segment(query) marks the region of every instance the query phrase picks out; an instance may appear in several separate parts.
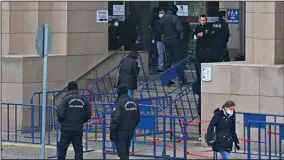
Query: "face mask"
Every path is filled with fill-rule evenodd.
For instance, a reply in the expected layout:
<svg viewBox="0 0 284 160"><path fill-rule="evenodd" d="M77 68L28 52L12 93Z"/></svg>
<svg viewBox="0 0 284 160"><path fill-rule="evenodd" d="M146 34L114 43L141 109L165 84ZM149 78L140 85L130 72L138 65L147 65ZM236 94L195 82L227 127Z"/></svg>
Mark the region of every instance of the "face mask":
<svg viewBox="0 0 284 160"><path fill-rule="evenodd" d="M163 14L159 14L159 18L163 17Z"/></svg>
<svg viewBox="0 0 284 160"><path fill-rule="evenodd" d="M118 26L120 24L116 22L115 24L114 22L114 26Z"/></svg>
<svg viewBox="0 0 284 160"><path fill-rule="evenodd" d="M233 110L226 110L226 113L230 114L228 115L233 115Z"/></svg>

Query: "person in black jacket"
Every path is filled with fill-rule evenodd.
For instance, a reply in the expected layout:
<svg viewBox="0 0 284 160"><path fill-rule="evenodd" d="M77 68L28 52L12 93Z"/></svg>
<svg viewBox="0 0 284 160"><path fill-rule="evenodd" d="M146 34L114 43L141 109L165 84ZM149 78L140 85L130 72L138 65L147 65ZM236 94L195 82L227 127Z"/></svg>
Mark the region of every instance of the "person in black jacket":
<svg viewBox="0 0 284 160"><path fill-rule="evenodd" d="M110 26L109 25L108 32L109 50L117 50L119 48L118 45L118 35L119 37L118 32L119 20L117 19L113 19Z"/></svg>
<svg viewBox="0 0 284 160"><path fill-rule="evenodd" d="M127 91L127 87L122 85L120 85L117 90L118 98L115 104L114 105L113 111L111 115L110 132L110 140L114 142L116 146L117 153L121 160L128 160L129 158L129 149L132 137L133 137L134 131L140 121L140 112L138 104L131 98L128 96Z"/></svg>
<svg viewBox="0 0 284 160"><path fill-rule="evenodd" d="M177 63L183 60L184 57L182 51L182 47L181 42L184 38L184 30L180 19L176 14L178 10L179 9L175 6L177 5L173 5L168 8L167 12L160 20L161 29L162 37L162 42L164 43L166 52L166 62L165 69L169 69L173 63L173 62ZM185 66L181 65L177 68L178 73L178 77L182 84L187 84L187 81L185 80L184 73L184 67ZM174 82L170 81L168 85L174 84Z"/></svg>
<svg viewBox="0 0 284 160"><path fill-rule="evenodd" d="M233 143L235 143L235 145L238 150L240 149L239 145L239 141L236 132L236 118L234 109L236 104L232 101L230 100L226 102L225 103L222 108L219 108L214 111L214 115L210 122L210 123L207 129L207 140L206 138L207 143L208 143L212 144L212 148L214 152L219 152L222 157L222 159L230 159L230 152L232 151Z"/></svg>
<svg viewBox="0 0 284 160"><path fill-rule="evenodd" d="M189 49L189 45L191 37L192 32L191 27L189 22L185 21L182 22L182 23L184 30L184 38L182 42L184 56L185 58L188 54Z"/></svg>
<svg viewBox="0 0 284 160"><path fill-rule="evenodd" d="M137 89L137 79L140 71L140 67L138 64L137 60L138 56L138 51L137 53L136 47L133 47L132 51L129 53L127 57L121 60L119 69L118 86L121 85L123 85L127 87L128 89L128 95L131 97L133 97L134 90Z"/></svg>
<svg viewBox="0 0 284 160"><path fill-rule="evenodd" d="M203 63L212 62L211 54L212 38L211 24L207 23L207 18L205 14L201 14L199 18L200 24L195 28L194 35L197 38L196 43L196 54L198 59L200 63Z"/></svg>
<svg viewBox="0 0 284 160"><path fill-rule="evenodd" d="M65 160L67 150L71 142L73 146L75 153L75 160L82 160L83 158L83 147L82 143L83 131L83 126L91 117L91 110L87 97L80 95L78 91L78 86L76 82L72 81L68 83L68 91L64 97L62 99L60 104L57 109L57 116L58 120L61 125L61 129L60 140L58 146L58 159L61 160Z"/></svg>
<svg viewBox="0 0 284 160"><path fill-rule="evenodd" d="M165 47L162 41L161 40L160 23L160 18L162 18L163 17L165 13L165 9L163 8L161 8L159 12L159 18L157 19L156 20L153 27L153 36L156 44L158 55L158 68L157 72L161 72L164 71L165 53Z"/></svg>
<svg viewBox="0 0 284 160"><path fill-rule="evenodd" d="M216 60L213 61L230 61L229 55L228 53L227 44L229 40L230 34L229 27L226 21L225 22L226 16L226 12L224 11L220 11L219 13L219 17L218 21L212 23L212 40L213 44L212 49L212 55L213 53L215 57L216 55Z"/></svg>
<svg viewBox="0 0 284 160"><path fill-rule="evenodd" d="M118 38L119 46L120 47L124 46L124 49L127 50L131 50L132 46L136 43L138 33L137 32L137 28L135 24L134 23L132 15L129 13L126 17L123 23L122 21L121 24L119 26Z"/></svg>

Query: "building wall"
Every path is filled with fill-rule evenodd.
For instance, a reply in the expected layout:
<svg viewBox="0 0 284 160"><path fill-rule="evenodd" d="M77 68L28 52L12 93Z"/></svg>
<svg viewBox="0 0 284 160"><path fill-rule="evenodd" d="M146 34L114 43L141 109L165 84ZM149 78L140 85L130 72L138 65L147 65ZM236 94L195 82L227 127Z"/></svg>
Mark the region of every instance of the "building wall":
<svg viewBox="0 0 284 160"><path fill-rule="evenodd" d="M208 120L213 114L214 109L222 106L226 100L230 99L236 102L236 111L247 112L270 114L284 114L284 71L283 36L283 20L284 2L246 2L246 62L236 62L220 63L202 64L202 66L211 66L212 70L212 82L202 82L202 100L201 104L202 110L202 117L207 117L202 120ZM243 138L243 123L242 119L237 119L237 130L239 138ZM201 127L206 128L209 124L203 123ZM254 139L259 134L252 134ZM283 120L277 122L283 122Z"/></svg>
<svg viewBox="0 0 284 160"><path fill-rule="evenodd" d="M68 81L77 79L76 78L91 67L96 65L103 59L109 55L108 48L108 32L107 23L96 23L96 11L100 9L107 9L107 2L2 2L2 31L1 35L2 45L2 86L2 93L1 97L3 102L30 103L30 98L33 92L42 91L42 79L43 59L36 55L35 44L35 33L40 24L47 23L51 26L52 32L52 47L48 61L48 71L47 90L63 89L66 86ZM19 116L18 120L20 125L24 126L28 126L30 109L23 109L18 111ZM89 79L94 80L94 76ZM83 85L86 86L85 80ZM5 112L5 109L1 110Z"/></svg>

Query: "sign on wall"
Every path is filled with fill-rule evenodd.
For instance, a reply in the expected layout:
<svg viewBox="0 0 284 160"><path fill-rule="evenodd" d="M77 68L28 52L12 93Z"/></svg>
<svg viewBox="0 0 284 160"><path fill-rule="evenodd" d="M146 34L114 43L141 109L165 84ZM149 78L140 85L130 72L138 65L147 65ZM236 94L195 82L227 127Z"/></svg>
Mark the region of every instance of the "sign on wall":
<svg viewBox="0 0 284 160"><path fill-rule="evenodd" d="M125 9L124 5L113 5L113 15L116 16L123 16L125 13Z"/></svg>
<svg viewBox="0 0 284 160"><path fill-rule="evenodd" d="M176 5L178 9L177 15L180 16L188 16L188 5Z"/></svg>
<svg viewBox="0 0 284 160"><path fill-rule="evenodd" d="M97 15L96 20L97 18L97 23L104 23L108 22L108 10L97 10Z"/></svg>
<svg viewBox="0 0 284 160"><path fill-rule="evenodd" d="M227 22L230 24L239 24L239 9L227 9Z"/></svg>

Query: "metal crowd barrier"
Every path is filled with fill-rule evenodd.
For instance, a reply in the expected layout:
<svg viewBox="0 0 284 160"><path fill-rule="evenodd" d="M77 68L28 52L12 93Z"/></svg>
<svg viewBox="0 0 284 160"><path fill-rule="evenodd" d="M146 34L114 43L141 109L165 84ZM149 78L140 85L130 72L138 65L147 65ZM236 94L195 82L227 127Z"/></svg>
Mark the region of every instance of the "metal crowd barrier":
<svg viewBox="0 0 284 160"><path fill-rule="evenodd" d="M179 120L186 121L186 117L173 116L162 114L158 114L154 112L153 114L141 114L141 118L140 122L137 127L131 143L130 156L144 157L151 158L179 158L186 159L188 154L187 149L186 136L181 140L174 135L171 134L175 134L176 128L174 124L171 129L167 124L167 121L173 121L173 124ZM115 149L115 145L106 138L109 133L109 123L106 121L102 121L102 141L103 159L107 159L107 155L111 154L114 155L116 154ZM102 113L102 118L106 120L109 119L112 109L111 104L107 104L102 103L103 112ZM137 130L149 130L153 132L147 134L146 136L137 132ZM178 150L177 146L183 147L183 150ZM157 128L161 128L160 131L162 132L157 132ZM143 139L144 143L141 143L141 138ZM151 105L147 107L156 107ZM186 126L182 127L186 130ZM162 126L158 125L162 123ZM172 139L170 140L170 136ZM171 132L168 131L171 130Z"/></svg>

